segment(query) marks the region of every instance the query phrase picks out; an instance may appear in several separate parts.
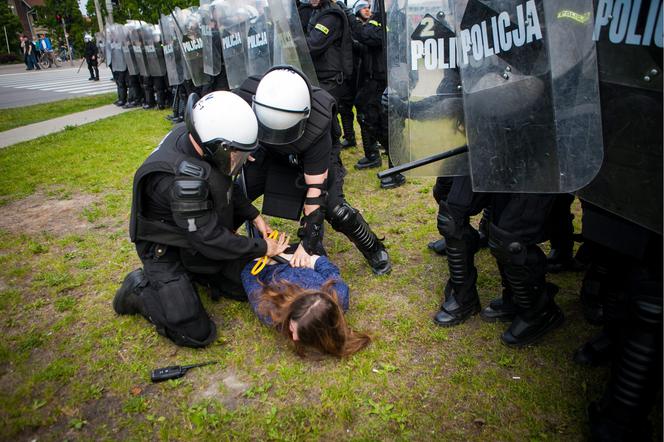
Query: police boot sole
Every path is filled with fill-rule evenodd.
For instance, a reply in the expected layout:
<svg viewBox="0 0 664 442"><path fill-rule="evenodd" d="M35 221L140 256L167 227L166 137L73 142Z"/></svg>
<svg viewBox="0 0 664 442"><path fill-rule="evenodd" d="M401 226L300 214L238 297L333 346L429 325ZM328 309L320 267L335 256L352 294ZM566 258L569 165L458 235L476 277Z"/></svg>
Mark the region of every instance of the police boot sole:
<svg viewBox="0 0 664 442"><path fill-rule="evenodd" d="M505 345L512 348L521 348L538 342L543 336L559 327L564 323L565 315L559 309L555 316L550 319L550 322L531 335L520 340L512 342L506 342L504 337L506 332L501 335L501 342Z"/></svg>
<svg viewBox="0 0 664 442"><path fill-rule="evenodd" d="M144 279L144 273L142 269L137 269L127 274L120 288L116 292L112 304L113 308L116 313L121 315L128 314L134 314L139 313L138 309L126 304L131 304L126 302L128 297L132 295L134 291Z"/></svg>
<svg viewBox="0 0 664 442"><path fill-rule="evenodd" d="M354 165L355 169L360 170L375 168L379 168L382 164L382 159L381 161L380 157L376 160L371 162L363 163L359 163L359 162Z"/></svg>
<svg viewBox="0 0 664 442"><path fill-rule="evenodd" d="M469 313L459 316L455 316L453 320L444 322L441 322L436 319L436 317L433 318L433 322L437 325L441 327L453 327L461 324L465 322L472 317L476 315L480 312L481 308L479 303L472 308ZM453 313L447 312L449 314L453 315Z"/></svg>

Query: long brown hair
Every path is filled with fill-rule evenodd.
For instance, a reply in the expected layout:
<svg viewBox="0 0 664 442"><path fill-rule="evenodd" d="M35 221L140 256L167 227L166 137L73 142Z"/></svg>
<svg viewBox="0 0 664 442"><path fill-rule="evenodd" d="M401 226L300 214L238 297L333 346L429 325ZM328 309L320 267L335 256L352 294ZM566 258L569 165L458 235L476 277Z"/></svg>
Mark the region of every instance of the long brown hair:
<svg viewBox="0 0 664 442"><path fill-rule="evenodd" d="M264 286L260 295L259 313L270 317L276 329L294 343L296 353L301 356L305 356L307 348L339 357L349 356L364 348L372 341L368 334L354 331L348 327L336 293L333 288L334 280L330 280L323 285L320 290L308 290L287 281L275 281ZM292 319L297 325L298 340L294 341L289 325Z"/></svg>

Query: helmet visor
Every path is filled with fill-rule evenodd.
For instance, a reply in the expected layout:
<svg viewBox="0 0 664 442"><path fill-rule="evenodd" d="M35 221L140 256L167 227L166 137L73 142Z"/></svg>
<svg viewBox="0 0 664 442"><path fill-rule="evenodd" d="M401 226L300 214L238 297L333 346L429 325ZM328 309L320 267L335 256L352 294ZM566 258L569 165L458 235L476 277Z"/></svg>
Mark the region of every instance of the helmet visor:
<svg viewBox="0 0 664 442"><path fill-rule="evenodd" d="M204 149L207 154L206 156L210 162L214 164L221 173L228 176L235 176L238 174L253 150L239 150L225 142L209 142L204 144Z"/></svg>
<svg viewBox="0 0 664 442"><path fill-rule="evenodd" d="M262 143L277 145L283 145L291 143L299 139L304 133L310 112L308 108L301 110L290 110L277 108L257 102L254 95L252 105L255 112L259 108L277 112L281 112L299 116L299 121L293 126L283 129L274 129L262 123L261 118L257 118L258 122L258 138Z"/></svg>

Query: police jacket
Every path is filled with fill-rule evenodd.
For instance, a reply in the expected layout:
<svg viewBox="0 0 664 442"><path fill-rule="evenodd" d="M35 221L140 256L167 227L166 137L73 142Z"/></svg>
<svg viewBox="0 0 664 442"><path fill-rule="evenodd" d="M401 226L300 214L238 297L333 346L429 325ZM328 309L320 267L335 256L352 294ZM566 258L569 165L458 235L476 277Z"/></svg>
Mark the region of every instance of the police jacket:
<svg viewBox="0 0 664 442"><path fill-rule="evenodd" d="M97 47L95 43L91 41L87 41L85 45L85 49L84 56L88 62L92 61L91 58L92 56L96 56L98 55L98 51Z"/></svg>
<svg viewBox="0 0 664 442"><path fill-rule="evenodd" d="M265 255L268 246L264 240L235 235L234 230L244 221L253 219L260 214L246 198L230 177L223 175L197 154L190 140L185 125L181 124L173 129L139 168L134 176L133 195L130 222L130 237L133 242L145 241L180 248L183 256L197 256L213 261L222 261L240 259L250 259Z"/></svg>
<svg viewBox="0 0 664 442"><path fill-rule="evenodd" d="M353 71L352 40L346 15L340 7L326 0L322 0L322 6L314 10L308 22L306 38L318 78L323 81L337 77L341 74L347 78L351 78Z"/></svg>
<svg viewBox="0 0 664 442"><path fill-rule="evenodd" d="M350 24L353 39L363 46L361 62L360 75L363 80L369 79L386 80L386 61L383 49L383 39L384 39L382 26L377 16L372 16L368 22L363 23L355 16Z"/></svg>
<svg viewBox="0 0 664 442"><path fill-rule="evenodd" d="M333 144L333 140L338 140L339 134L335 133L339 130L333 122L336 111L336 100L325 90L312 86L311 109L304 133L299 139L288 145L276 145L260 144L272 154L285 156L296 155L299 163L307 175L316 175L325 173L329 168ZM258 76L251 76L237 89L233 91L241 97L251 105L259 82L262 77Z"/></svg>

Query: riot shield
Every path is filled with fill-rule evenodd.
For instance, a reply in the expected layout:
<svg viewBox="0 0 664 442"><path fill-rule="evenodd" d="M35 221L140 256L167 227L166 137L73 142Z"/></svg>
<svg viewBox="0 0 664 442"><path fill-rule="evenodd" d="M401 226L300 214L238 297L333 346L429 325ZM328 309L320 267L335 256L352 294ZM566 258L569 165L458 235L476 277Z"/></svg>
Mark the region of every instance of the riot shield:
<svg viewBox="0 0 664 442"><path fill-rule="evenodd" d="M150 75L148 71L146 53L145 55L143 42L141 36L141 28L147 23L131 20L126 23L125 28L128 32L129 39L131 44L134 55L134 58L140 75L145 77Z"/></svg>
<svg viewBox="0 0 664 442"><path fill-rule="evenodd" d="M223 57L230 89L234 89L240 86L248 76L247 66L246 45L247 45L246 34L244 25L249 18L245 5L245 0L218 0L212 4L219 15L219 19L222 50ZM223 8L219 6L223 3Z"/></svg>
<svg viewBox="0 0 664 442"><path fill-rule="evenodd" d="M122 50L127 68L130 75L139 75L139 72L136 61L133 48L130 37L130 28L126 25L119 25L118 32L122 32L123 37L122 44Z"/></svg>
<svg viewBox="0 0 664 442"><path fill-rule="evenodd" d="M100 64L104 62L108 65L110 63L110 59L107 55L107 47L105 38L103 33L97 32L95 35L95 43L97 48L98 54L98 60Z"/></svg>
<svg viewBox="0 0 664 442"><path fill-rule="evenodd" d="M263 75L271 66L271 58L269 40L270 32L265 11L267 4L265 1L256 1L255 6L246 6L250 13L249 18L244 27L245 37L247 43L246 47L247 57L247 75Z"/></svg>
<svg viewBox="0 0 664 442"><path fill-rule="evenodd" d="M635 29L643 31L638 34L631 34L623 33L621 38L611 31L627 12L600 2L604 6L597 10L595 33L597 44L605 157L599 173L592 183L578 192L580 198L655 232L662 234L662 141L663 106L662 101L662 46L661 11L659 18L659 32L654 31L657 18L657 9L661 7L661 0L640 2L640 11L633 11L637 19Z"/></svg>
<svg viewBox="0 0 664 442"><path fill-rule="evenodd" d="M124 55L123 50L124 33L121 25L113 24L106 24L106 31L107 37L110 41L111 57L112 70L115 72L122 72L127 70L127 66Z"/></svg>
<svg viewBox="0 0 664 442"><path fill-rule="evenodd" d="M265 10L272 25L270 53L272 57L272 65L285 64L291 65L301 70L308 78L311 84L315 86L319 84L300 20L295 1L290 0L268 0L268 6Z"/></svg>
<svg viewBox="0 0 664 442"><path fill-rule="evenodd" d="M603 156L601 121L595 47L593 39L593 15L592 0L453 0L456 28L457 63L460 68L463 87L465 126L473 187L474 191L558 193L574 191L588 184L598 172Z"/></svg>
<svg viewBox="0 0 664 442"><path fill-rule="evenodd" d="M201 86L209 83L212 79L204 71L203 46L202 30L201 25L201 18L197 7L191 7L187 9L176 8L172 13L174 19L176 34L182 50L184 61L192 81L195 86Z"/></svg>
<svg viewBox="0 0 664 442"><path fill-rule="evenodd" d="M176 35L174 21L171 15L162 15L160 19L160 24L162 39L164 57L169 85L176 86L180 84L184 81L185 77L184 73L186 69L178 41Z"/></svg>
<svg viewBox="0 0 664 442"><path fill-rule="evenodd" d="M389 96L388 118L390 157L393 163L398 166L448 151L466 144L463 113L463 102L459 74L455 66L456 53L455 44L454 18L449 0L443 0L433 3L426 0L414 0L399 2L395 0L386 4L386 14L387 30L386 37ZM451 176L468 174L468 155L465 153L454 157L412 170L408 174L412 176Z"/></svg>
<svg viewBox="0 0 664 442"><path fill-rule="evenodd" d="M160 27L149 24L144 24L140 31L147 62L149 75L157 77L166 75L166 68L164 58L164 53L161 42L162 39Z"/></svg>
<svg viewBox="0 0 664 442"><path fill-rule="evenodd" d="M219 29L219 22L223 13L223 8L215 3L211 4L202 4L199 10L202 22L201 29L203 44L203 64L204 73L213 76L217 76L221 71L222 60L221 45L221 41Z"/></svg>

